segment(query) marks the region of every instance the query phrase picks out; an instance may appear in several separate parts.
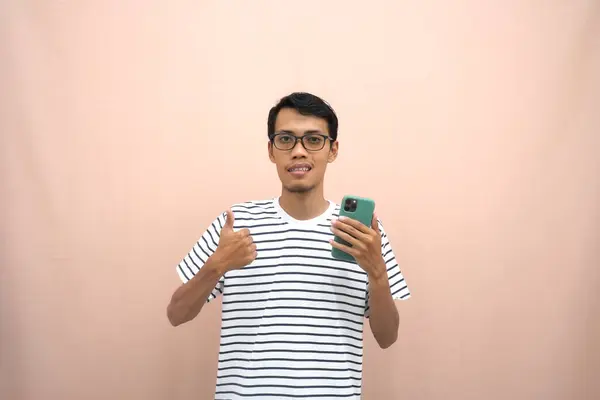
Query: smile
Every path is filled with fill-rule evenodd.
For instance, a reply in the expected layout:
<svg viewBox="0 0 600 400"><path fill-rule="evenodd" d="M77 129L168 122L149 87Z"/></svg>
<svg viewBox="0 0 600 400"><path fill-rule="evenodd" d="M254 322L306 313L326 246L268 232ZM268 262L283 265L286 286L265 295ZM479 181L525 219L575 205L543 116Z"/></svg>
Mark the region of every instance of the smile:
<svg viewBox="0 0 600 400"><path fill-rule="evenodd" d="M290 167L287 171L292 174L292 175L297 177L301 177L305 175L312 170L311 166L306 164L303 164L299 165L295 165Z"/></svg>

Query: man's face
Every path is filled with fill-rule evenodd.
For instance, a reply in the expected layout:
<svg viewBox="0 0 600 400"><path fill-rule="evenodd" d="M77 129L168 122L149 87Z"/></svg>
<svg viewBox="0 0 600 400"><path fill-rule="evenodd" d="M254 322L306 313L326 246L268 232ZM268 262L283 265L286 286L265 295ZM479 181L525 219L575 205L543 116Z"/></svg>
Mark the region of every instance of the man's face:
<svg viewBox="0 0 600 400"><path fill-rule="evenodd" d="M330 140L318 135L329 137L328 126L326 119L310 116L305 116L290 108L285 108L279 111L275 124L276 146L270 141L268 147L270 160L276 164L278 174L284 188L290 192L299 193L309 192L323 182L327 164L334 161L337 155L338 147L337 141L332 144ZM299 140L294 147L288 150L294 142L294 137L301 137L305 135L311 135L303 139L308 151ZM325 145L319 150L321 144Z"/></svg>

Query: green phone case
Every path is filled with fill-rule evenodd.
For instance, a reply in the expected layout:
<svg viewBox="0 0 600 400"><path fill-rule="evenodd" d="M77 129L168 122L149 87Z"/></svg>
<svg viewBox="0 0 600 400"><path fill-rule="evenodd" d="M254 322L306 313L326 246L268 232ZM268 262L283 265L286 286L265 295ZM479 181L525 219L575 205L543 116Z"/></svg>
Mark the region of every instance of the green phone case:
<svg viewBox="0 0 600 400"><path fill-rule="evenodd" d="M354 219L359 221L365 225L370 227L372 222L373 215L375 208L375 203L373 199L356 196L345 195L340 206L340 211L339 215ZM334 247L332 247L331 256L337 259L356 262L353 256L345 252ZM356 200L356 208L354 211L346 209L347 201ZM336 235L333 240L341 244L350 245L346 241L340 238Z"/></svg>

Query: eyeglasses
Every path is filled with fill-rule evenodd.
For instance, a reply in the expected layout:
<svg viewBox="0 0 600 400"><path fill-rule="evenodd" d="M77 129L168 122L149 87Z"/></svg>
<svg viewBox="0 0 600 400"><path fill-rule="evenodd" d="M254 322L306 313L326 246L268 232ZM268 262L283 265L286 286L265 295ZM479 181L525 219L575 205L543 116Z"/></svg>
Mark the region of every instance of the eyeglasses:
<svg viewBox="0 0 600 400"><path fill-rule="evenodd" d="M323 149L327 141L332 139L328 136L314 133L310 133L299 137L288 133L280 133L273 135L271 139L274 146L280 150L292 150L296 145L299 140L307 151L319 151Z"/></svg>

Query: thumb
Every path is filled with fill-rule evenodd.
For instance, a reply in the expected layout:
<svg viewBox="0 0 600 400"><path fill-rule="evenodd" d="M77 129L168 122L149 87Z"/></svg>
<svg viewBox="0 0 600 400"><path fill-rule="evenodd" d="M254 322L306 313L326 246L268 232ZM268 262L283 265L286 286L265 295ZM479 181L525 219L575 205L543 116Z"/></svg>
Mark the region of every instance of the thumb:
<svg viewBox="0 0 600 400"><path fill-rule="evenodd" d="M234 218L234 216L230 208L226 212L226 219L225 224L223 228L223 230L229 230L229 231L233 230Z"/></svg>
<svg viewBox="0 0 600 400"><path fill-rule="evenodd" d="M371 227L379 236L380 232L378 222L378 218L376 214L374 213L373 215Z"/></svg>

